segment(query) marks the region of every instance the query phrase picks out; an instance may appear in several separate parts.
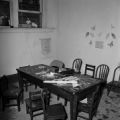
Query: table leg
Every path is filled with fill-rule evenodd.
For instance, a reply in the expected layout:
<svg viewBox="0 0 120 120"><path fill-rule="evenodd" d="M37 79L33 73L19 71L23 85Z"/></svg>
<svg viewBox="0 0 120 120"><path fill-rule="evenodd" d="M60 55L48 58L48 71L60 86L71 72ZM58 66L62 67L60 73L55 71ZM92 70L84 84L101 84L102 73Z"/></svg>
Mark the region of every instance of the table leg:
<svg viewBox="0 0 120 120"><path fill-rule="evenodd" d="M77 96L74 95L73 99L70 100L70 120L77 120L77 107L78 101Z"/></svg>
<svg viewBox="0 0 120 120"><path fill-rule="evenodd" d="M22 89L22 93L21 100L22 98L22 103L24 103L24 90L23 83L23 79L19 72L18 71L18 75L19 85L20 89Z"/></svg>

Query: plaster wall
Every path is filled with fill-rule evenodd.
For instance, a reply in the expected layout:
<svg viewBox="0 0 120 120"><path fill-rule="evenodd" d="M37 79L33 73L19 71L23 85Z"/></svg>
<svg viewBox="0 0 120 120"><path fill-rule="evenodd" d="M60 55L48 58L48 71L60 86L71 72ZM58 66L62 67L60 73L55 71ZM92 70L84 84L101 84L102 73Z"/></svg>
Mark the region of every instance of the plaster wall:
<svg viewBox="0 0 120 120"><path fill-rule="evenodd" d="M77 57L79 57L83 59L82 73L83 71L84 73L84 67L86 63L92 64L97 66L98 65L103 63L109 65L110 69L110 78L107 80L110 81L113 73L113 69L120 63L120 56L119 54L120 48L120 1L118 0L66 0L60 0L59 3L59 17L58 15L59 22L58 33L59 33L57 38L59 39L57 43L57 53L58 57L64 61L67 67L71 67L72 61ZM101 41L102 46L98 48L96 48L96 43L97 41ZM115 38L114 38L110 36L111 32L115 34ZM87 37L87 32L92 33L88 35ZM113 44L111 46L110 44L113 40Z"/></svg>
<svg viewBox="0 0 120 120"><path fill-rule="evenodd" d="M19 66L30 65L39 64L41 63L50 64L51 61L56 58L56 36L57 34L55 29L57 25L57 17L56 19L57 11L57 5L58 5L56 0L44 0L43 19L44 20L42 29L34 29L16 28L18 25L18 17L17 9L18 11L17 4L17 0L10 0L11 2L12 7L11 8L11 18L13 22L14 26L14 28L0 28L0 75L16 73L16 68L21 67ZM50 40L50 51L48 54L44 53L43 49L47 49L48 46L44 46L44 48L42 48L42 44L44 44L44 42L41 43L42 39L44 41L45 39L45 42L47 38L49 42Z"/></svg>
<svg viewBox="0 0 120 120"><path fill-rule="evenodd" d="M6 29L1 32L0 33L0 71L0 75L16 73L16 68L23 66L30 65L40 64L44 63L45 64L49 64L56 55L55 50L55 40L56 38L54 34L55 34L55 31L53 30L46 30L48 31L42 30L34 30L34 32L29 30L20 29L15 30L15 29L12 30L8 29L8 32ZM48 41L47 46L45 45L46 41Z"/></svg>

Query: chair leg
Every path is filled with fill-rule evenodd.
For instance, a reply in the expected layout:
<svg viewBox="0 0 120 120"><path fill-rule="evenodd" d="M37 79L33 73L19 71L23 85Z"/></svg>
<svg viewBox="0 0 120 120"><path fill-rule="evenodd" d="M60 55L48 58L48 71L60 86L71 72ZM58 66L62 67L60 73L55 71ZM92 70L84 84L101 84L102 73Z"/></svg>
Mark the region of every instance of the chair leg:
<svg viewBox="0 0 120 120"><path fill-rule="evenodd" d="M110 86L109 86L108 84L107 89L107 95L108 97L110 92L112 88L111 84Z"/></svg>
<svg viewBox="0 0 120 120"><path fill-rule="evenodd" d="M67 99L65 99L64 104L66 107L67 105Z"/></svg>
<svg viewBox="0 0 120 120"><path fill-rule="evenodd" d="M109 96L110 90L107 90L107 96Z"/></svg>
<svg viewBox="0 0 120 120"><path fill-rule="evenodd" d="M24 102L24 89L23 89L20 94L18 98L21 103L23 104Z"/></svg>
<svg viewBox="0 0 120 120"><path fill-rule="evenodd" d="M35 85L35 89L37 89L37 85Z"/></svg>
<svg viewBox="0 0 120 120"><path fill-rule="evenodd" d="M92 120L93 119L93 115L90 115L89 118L89 120Z"/></svg>
<svg viewBox="0 0 120 120"><path fill-rule="evenodd" d="M33 120L33 117L31 115L31 120Z"/></svg>
<svg viewBox="0 0 120 120"><path fill-rule="evenodd" d="M61 97L57 96L57 100L61 99L59 98Z"/></svg>
<svg viewBox="0 0 120 120"><path fill-rule="evenodd" d="M28 91L28 87L26 82L25 84L25 88L26 92Z"/></svg>
<svg viewBox="0 0 120 120"><path fill-rule="evenodd" d="M20 99L18 97L17 101L18 111L20 111Z"/></svg>
<svg viewBox="0 0 120 120"><path fill-rule="evenodd" d="M30 116L31 120L33 120L33 114L30 110Z"/></svg>
<svg viewBox="0 0 120 120"><path fill-rule="evenodd" d="M5 100L2 96L2 111L6 110L5 109Z"/></svg>
<svg viewBox="0 0 120 120"><path fill-rule="evenodd" d="M2 105L2 111L5 111L5 107L6 106Z"/></svg>
<svg viewBox="0 0 120 120"><path fill-rule="evenodd" d="M26 112L28 115L29 111L29 108L26 104Z"/></svg>

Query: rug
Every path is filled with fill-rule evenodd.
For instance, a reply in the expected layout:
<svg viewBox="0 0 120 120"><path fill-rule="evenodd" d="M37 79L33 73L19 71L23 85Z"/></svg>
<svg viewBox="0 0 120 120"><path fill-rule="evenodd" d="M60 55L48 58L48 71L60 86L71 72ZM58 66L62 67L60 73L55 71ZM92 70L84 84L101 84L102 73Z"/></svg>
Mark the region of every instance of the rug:
<svg viewBox="0 0 120 120"><path fill-rule="evenodd" d="M111 91L108 97L107 95L107 91L105 88L105 90L102 97L98 110L96 118L93 120L120 120L120 93L116 93Z"/></svg>

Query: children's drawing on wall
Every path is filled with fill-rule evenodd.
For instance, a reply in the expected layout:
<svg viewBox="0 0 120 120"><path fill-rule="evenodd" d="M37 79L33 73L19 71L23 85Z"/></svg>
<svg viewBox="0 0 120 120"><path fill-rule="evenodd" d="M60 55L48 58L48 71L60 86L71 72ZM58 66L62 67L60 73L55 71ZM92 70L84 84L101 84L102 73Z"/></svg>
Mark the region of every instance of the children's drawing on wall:
<svg viewBox="0 0 120 120"><path fill-rule="evenodd" d="M117 39L117 35L116 35L114 30L115 30L116 27L115 26L111 24L111 28L110 29L111 31L106 34L106 40L108 41L107 45L110 47L113 47L115 42Z"/></svg>
<svg viewBox="0 0 120 120"><path fill-rule="evenodd" d="M90 27L90 31L86 32L86 36L85 34L86 37L90 37L94 38L95 34L94 31L95 33L96 28L95 24L94 26Z"/></svg>
<svg viewBox="0 0 120 120"><path fill-rule="evenodd" d="M92 37L91 39L92 36L90 32L86 32L86 33L85 37L89 39L89 44L92 45L92 39L91 41Z"/></svg>
<svg viewBox="0 0 120 120"><path fill-rule="evenodd" d="M85 34L85 38L89 41L88 44L90 45L94 45L93 43L95 43L95 47L96 48L103 49L105 45L103 44L105 44L110 47L110 48L114 46L115 41L117 40L117 36L115 30L116 27L115 26L111 24L110 28L110 32L107 32L105 35L104 33L100 31L96 31L96 25L91 26L89 32L88 30Z"/></svg>
<svg viewBox="0 0 120 120"><path fill-rule="evenodd" d="M39 40L41 40L41 52L44 56L48 56L50 54L51 50L51 38L44 38Z"/></svg>
<svg viewBox="0 0 120 120"><path fill-rule="evenodd" d="M89 43L91 46L93 44L92 40L90 40Z"/></svg>
<svg viewBox="0 0 120 120"><path fill-rule="evenodd" d="M85 36L89 41L89 45L92 45L93 44L93 40L95 37L95 35L96 25L93 26L89 28L91 29L87 32L86 32Z"/></svg>
<svg viewBox="0 0 120 120"><path fill-rule="evenodd" d="M113 41L112 41L106 45L110 46L108 47L113 47L114 43L113 45Z"/></svg>

